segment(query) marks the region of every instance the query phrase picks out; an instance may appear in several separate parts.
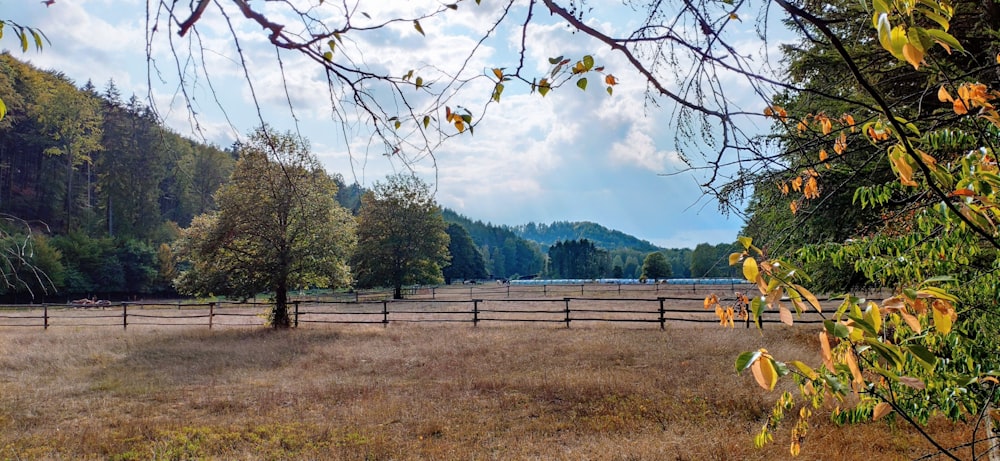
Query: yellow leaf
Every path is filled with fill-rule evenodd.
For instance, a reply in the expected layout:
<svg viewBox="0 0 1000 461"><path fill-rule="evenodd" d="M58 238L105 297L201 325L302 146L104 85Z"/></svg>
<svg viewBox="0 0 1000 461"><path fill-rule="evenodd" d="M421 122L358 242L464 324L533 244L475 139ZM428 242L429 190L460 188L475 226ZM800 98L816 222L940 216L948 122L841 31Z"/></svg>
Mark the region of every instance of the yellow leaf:
<svg viewBox="0 0 1000 461"><path fill-rule="evenodd" d="M954 100L953 98L943 85L939 89L937 95L940 102L953 102Z"/></svg>
<svg viewBox="0 0 1000 461"><path fill-rule="evenodd" d="M736 265L741 257L743 256L743 254L739 252L735 252L730 254L728 259L729 261L729 265L732 266Z"/></svg>
<svg viewBox="0 0 1000 461"><path fill-rule="evenodd" d="M900 312L900 315L903 319L906 324L917 334L921 333L922 329L919 319L915 316L906 312Z"/></svg>
<svg viewBox="0 0 1000 461"><path fill-rule="evenodd" d="M923 62L924 52L908 42L903 45L902 50L903 56L905 57L906 61L910 63L915 69L919 69L921 63Z"/></svg>
<svg viewBox="0 0 1000 461"><path fill-rule="evenodd" d="M756 262L754 258L750 257L745 259L743 266L743 273L746 279L752 283L756 281L759 273L759 270Z"/></svg>
<svg viewBox="0 0 1000 461"><path fill-rule="evenodd" d="M880 402L874 407L872 420L874 421L879 419L893 411L891 405L885 402Z"/></svg>
<svg viewBox="0 0 1000 461"><path fill-rule="evenodd" d="M718 304L719 301L717 295L714 294L710 294L712 295L707 296L704 301L704 309L708 309L712 306Z"/></svg>
<svg viewBox="0 0 1000 461"><path fill-rule="evenodd" d="M493 71L494 75L499 79L497 80L502 80L503 78L503 73L502 69L496 68L494 68Z"/></svg>
<svg viewBox="0 0 1000 461"><path fill-rule="evenodd" d="M766 390L772 391L777 382L778 375L773 363L769 356L765 354L761 354L751 367L752 374L759 385Z"/></svg>
<svg viewBox="0 0 1000 461"><path fill-rule="evenodd" d="M819 153L819 159L821 162L825 162L828 158L828 154L826 150L825 149L821 149Z"/></svg>
<svg viewBox="0 0 1000 461"><path fill-rule="evenodd" d="M932 303L932 311L935 327L940 334L947 334L951 331L953 319L952 316L954 310L949 303L938 300Z"/></svg>

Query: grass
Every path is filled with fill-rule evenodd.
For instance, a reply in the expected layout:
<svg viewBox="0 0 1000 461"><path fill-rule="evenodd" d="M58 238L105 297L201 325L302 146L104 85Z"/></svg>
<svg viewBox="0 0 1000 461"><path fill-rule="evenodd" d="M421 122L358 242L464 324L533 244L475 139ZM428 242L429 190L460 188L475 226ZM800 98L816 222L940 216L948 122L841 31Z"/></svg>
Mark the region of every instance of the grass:
<svg viewBox="0 0 1000 461"><path fill-rule="evenodd" d="M367 460L743 460L788 458L788 423L777 433L775 443L757 450L750 440L766 419L778 394L758 389L750 376L736 376L732 363L739 352L765 346L778 357L816 360L809 327L776 327L762 332L695 326L672 327L666 330L604 327L563 329L534 326L473 327L462 324L449 326L391 325L387 328L354 326L275 331L254 328L210 331L200 329L86 330L3 330L0 341L0 459L302 459ZM803 448L803 459L912 459L934 451L912 429L901 423L839 427L818 415ZM937 421L929 428L947 447L968 439L968 427Z"/></svg>

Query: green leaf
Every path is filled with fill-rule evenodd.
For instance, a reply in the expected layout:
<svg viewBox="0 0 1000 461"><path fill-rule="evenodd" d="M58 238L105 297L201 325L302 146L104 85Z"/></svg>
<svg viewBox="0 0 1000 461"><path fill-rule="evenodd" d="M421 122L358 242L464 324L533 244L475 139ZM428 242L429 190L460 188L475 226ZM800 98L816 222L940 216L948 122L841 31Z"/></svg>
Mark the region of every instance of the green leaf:
<svg viewBox="0 0 1000 461"><path fill-rule="evenodd" d="M801 361L793 360L788 363L798 368L799 372L809 379L817 379L819 375L810 367Z"/></svg>
<svg viewBox="0 0 1000 461"><path fill-rule="evenodd" d="M497 83L494 90L493 97L492 99L497 102L501 101L500 100L500 97L504 89L504 85L501 83Z"/></svg>
<svg viewBox="0 0 1000 461"><path fill-rule="evenodd" d="M760 350L755 351L751 351L745 352L739 355L735 363L736 372L740 373L750 367L752 364L761 354Z"/></svg>
<svg viewBox="0 0 1000 461"><path fill-rule="evenodd" d="M18 34L21 40L21 43L22 51L26 52L29 48L28 37L26 32L21 31Z"/></svg>
<svg viewBox="0 0 1000 461"><path fill-rule="evenodd" d="M844 325L838 322L828 319L824 321L824 326L828 333L833 336L840 339L844 339L849 336L849 332L848 328Z"/></svg>
<svg viewBox="0 0 1000 461"><path fill-rule="evenodd" d="M609 95L613 95L613 88L610 86L609 85L606 89L606 90Z"/></svg>
<svg viewBox="0 0 1000 461"><path fill-rule="evenodd" d="M877 334L875 329L873 325L863 318L855 315L850 314L846 316L854 322L854 326L861 329L871 336L876 336Z"/></svg>
<svg viewBox="0 0 1000 461"><path fill-rule="evenodd" d="M423 125L425 129L428 127L431 120L430 116L425 115L423 118Z"/></svg>
<svg viewBox="0 0 1000 461"><path fill-rule="evenodd" d="M872 337L866 337L865 342L869 345L893 367L898 370L902 368L903 362L903 357L902 353L897 346L883 343Z"/></svg>
<svg viewBox="0 0 1000 461"><path fill-rule="evenodd" d="M594 59L591 55L587 55L583 57L583 61L585 70L588 71L592 69L594 65Z"/></svg>
<svg viewBox="0 0 1000 461"><path fill-rule="evenodd" d="M577 86L582 90L586 90L587 84L587 80L586 78L582 78L577 81Z"/></svg>
<svg viewBox="0 0 1000 461"><path fill-rule="evenodd" d="M2 99L0 99L0 120L1 120L5 117L7 110L6 106Z"/></svg>
<svg viewBox="0 0 1000 461"><path fill-rule="evenodd" d="M931 38L940 44L946 45L952 50L956 50L961 52L965 51L958 40L946 32L936 29L930 29L925 31Z"/></svg>
<svg viewBox="0 0 1000 461"><path fill-rule="evenodd" d="M323 55L324 60L329 61L327 62L332 61L333 55L334 54L330 51L326 51Z"/></svg>
<svg viewBox="0 0 1000 461"><path fill-rule="evenodd" d="M933 353L921 345L917 344L912 344L904 348L916 357L924 364L928 371L932 370L936 364L937 358Z"/></svg>
<svg viewBox="0 0 1000 461"><path fill-rule="evenodd" d="M551 88L547 80L548 79L542 79L539 83L538 88L539 94L544 97L550 90Z"/></svg>
<svg viewBox="0 0 1000 461"><path fill-rule="evenodd" d="M414 26L415 29L423 36L425 36L425 34L418 20L414 20L413 22Z"/></svg>
<svg viewBox="0 0 1000 461"><path fill-rule="evenodd" d="M563 56L558 56L560 57L553 58L549 58L548 60L551 65L555 65L559 63L563 60Z"/></svg>
<svg viewBox="0 0 1000 461"><path fill-rule="evenodd" d="M419 88L423 86L423 78L418 76L415 81L415 85Z"/></svg>

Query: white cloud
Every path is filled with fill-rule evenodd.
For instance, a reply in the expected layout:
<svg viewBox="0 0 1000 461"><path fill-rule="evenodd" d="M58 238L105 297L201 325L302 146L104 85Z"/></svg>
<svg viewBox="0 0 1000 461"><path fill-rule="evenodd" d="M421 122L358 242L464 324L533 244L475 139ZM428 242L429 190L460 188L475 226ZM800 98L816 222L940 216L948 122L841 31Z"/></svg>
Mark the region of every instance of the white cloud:
<svg viewBox="0 0 1000 461"><path fill-rule="evenodd" d="M675 170L684 166L677 152L671 151L658 150L653 138L640 130L634 124L629 131L627 136L623 141L614 143L609 154L610 159L618 164L633 165L658 173Z"/></svg>

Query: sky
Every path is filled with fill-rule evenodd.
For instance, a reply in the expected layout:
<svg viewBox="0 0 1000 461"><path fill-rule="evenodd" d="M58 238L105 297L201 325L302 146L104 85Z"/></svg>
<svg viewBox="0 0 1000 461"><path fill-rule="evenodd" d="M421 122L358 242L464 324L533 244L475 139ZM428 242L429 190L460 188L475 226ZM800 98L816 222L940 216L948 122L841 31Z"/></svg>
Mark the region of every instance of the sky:
<svg viewBox="0 0 1000 461"><path fill-rule="evenodd" d="M167 39L176 34L157 34L151 52L157 66L148 66L146 43L146 0L59 0L47 7L44 2L0 0L0 18L41 29L50 40L42 52L12 53L42 69L60 70L81 86L90 79L100 91L112 79L123 96L151 97L165 123L181 134L225 147L260 124L262 118L276 130L296 130L309 140L312 150L328 170L367 187L395 172L412 171L435 187L438 203L472 219L500 225L588 220L668 248L692 248L700 243L734 242L743 224L739 216L721 214L716 203L701 192L702 173L687 171L676 150L672 106L648 107L643 80L614 52L556 25L531 27L525 67L544 76L552 56L591 54L620 80L612 96L595 84L586 92L568 86L543 97L512 85L499 104L488 104L490 89L483 78L470 83L465 95L468 106L488 108L473 132L449 138L436 148L433 155L407 167L382 151L362 125L343 125L331 115L325 77L314 65L288 53L282 56L283 71L259 28L237 29L253 86L248 85L233 44L217 13L207 12L198 25L213 86L201 83L186 89L196 116L185 106ZM423 24L423 37L408 24L352 44L361 49L366 66L452 71L461 64L487 74L492 67L516 66L520 30L501 28L467 62L461 52L478 39L469 31L482 31L489 20L490 0L483 0L481 7L465 1L456 12ZM589 18L591 25L610 31L629 24L629 17ZM376 2L370 16L398 14L385 4L406 8L415 2ZM732 101L756 112L763 109L762 102ZM0 41L1 48L17 48L12 33ZM750 54L756 41L749 33L745 42ZM589 4L617 4L616 0L592 0Z"/></svg>

